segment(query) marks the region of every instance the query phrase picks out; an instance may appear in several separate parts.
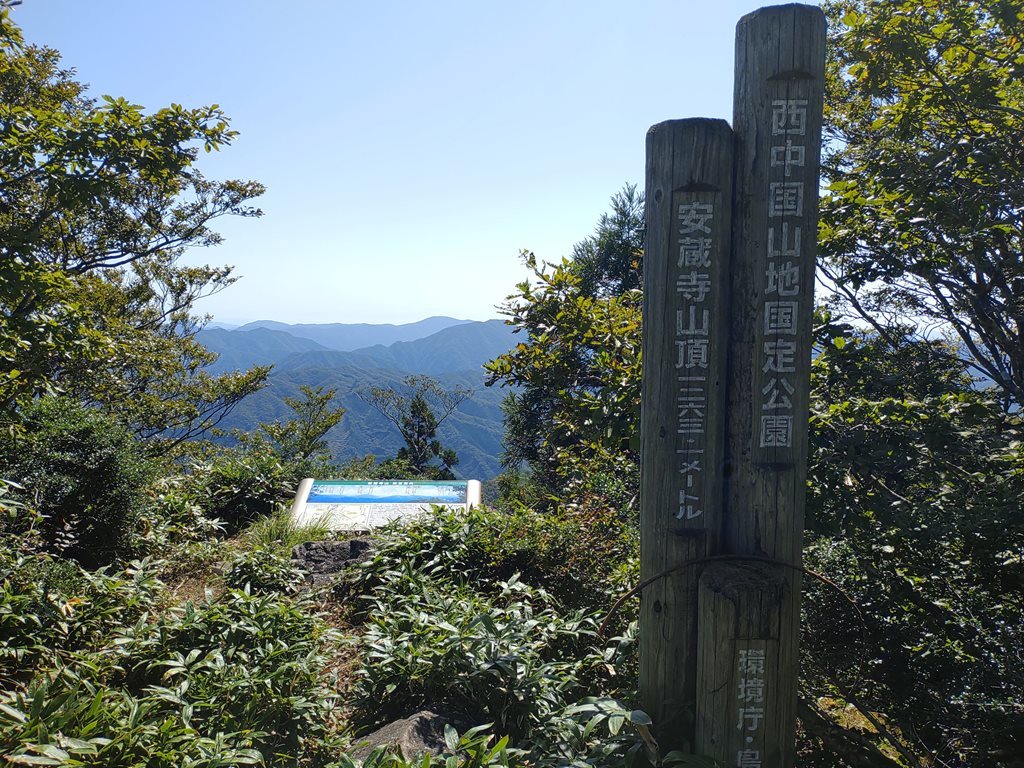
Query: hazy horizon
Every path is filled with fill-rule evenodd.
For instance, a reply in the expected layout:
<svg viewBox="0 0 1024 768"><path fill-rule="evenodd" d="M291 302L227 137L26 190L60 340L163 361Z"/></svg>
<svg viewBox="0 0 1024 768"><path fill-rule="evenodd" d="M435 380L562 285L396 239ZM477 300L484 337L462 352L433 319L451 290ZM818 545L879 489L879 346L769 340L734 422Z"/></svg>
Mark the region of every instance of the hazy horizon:
<svg viewBox="0 0 1024 768"><path fill-rule="evenodd" d="M373 325L392 325L396 326L409 325L436 318L443 318L455 320L461 323L484 322L491 320L504 318L498 317L492 317L480 319L460 317L452 315L430 315L408 321L387 321L373 322L357 320L347 321L334 321L328 320L316 323L294 322L285 321L269 317L260 317L245 319L229 319L223 320L217 317L210 320L206 327L216 326L221 327L228 327L233 330L253 323L268 322L280 323L291 326L298 325L330 325L335 324L356 325L360 324Z"/></svg>

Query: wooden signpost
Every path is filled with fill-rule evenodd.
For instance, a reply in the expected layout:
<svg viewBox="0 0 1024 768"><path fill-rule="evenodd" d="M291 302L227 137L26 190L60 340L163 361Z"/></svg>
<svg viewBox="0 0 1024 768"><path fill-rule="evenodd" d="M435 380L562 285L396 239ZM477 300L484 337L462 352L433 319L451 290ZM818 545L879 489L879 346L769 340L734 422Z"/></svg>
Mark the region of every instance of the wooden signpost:
<svg viewBox="0 0 1024 768"><path fill-rule="evenodd" d="M800 571L806 470L809 381L824 62L825 21L819 7L788 5L762 9L741 19L737 29L733 128L721 121L685 120L657 124L648 134L645 273L643 405L641 419L641 578L654 580L643 592L640 623L641 698L654 720L662 753L675 748L703 754L735 768L783 768L793 765L799 628Z"/></svg>
<svg viewBox="0 0 1024 768"><path fill-rule="evenodd" d="M722 528L723 466L725 435L726 358L729 321L727 303L729 287L733 161L733 133L725 120L675 120L652 126L647 137L644 333L644 365L641 419L641 574L644 578L664 572L664 577L652 583L642 594L640 623L641 698L661 732L692 733L697 665L697 569L670 570L676 565L717 551Z"/></svg>

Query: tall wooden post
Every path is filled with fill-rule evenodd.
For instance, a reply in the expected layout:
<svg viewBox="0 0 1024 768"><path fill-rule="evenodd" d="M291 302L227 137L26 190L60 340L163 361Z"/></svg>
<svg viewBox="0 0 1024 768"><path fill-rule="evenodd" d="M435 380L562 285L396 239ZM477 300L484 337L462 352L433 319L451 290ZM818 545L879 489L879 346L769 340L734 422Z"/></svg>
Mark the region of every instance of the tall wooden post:
<svg viewBox="0 0 1024 768"><path fill-rule="evenodd" d="M670 570L684 562L716 551L722 525L722 462L724 447L726 341L728 337L727 298L730 250L733 134L725 120L672 120L652 126L647 137L645 262L644 269L644 331L641 430L641 576L645 579L669 571L645 590L640 605L640 694L655 722L657 739L664 749L693 749L697 660L697 569Z"/></svg>
<svg viewBox="0 0 1024 768"><path fill-rule="evenodd" d="M722 553L768 558L779 565L748 561L717 563L704 571L699 586L699 617L696 751L738 768L787 768L794 765L800 598L800 566L805 498L809 385L826 21L819 7L788 5L762 9L742 18L737 27L733 130L736 136L736 169L727 400L725 510Z"/></svg>
<svg viewBox="0 0 1024 768"><path fill-rule="evenodd" d="M807 431L825 38L824 15L816 6L789 5L762 9L741 19L737 28L734 127L713 120L678 120L654 125L647 140L644 332L641 431L641 578L653 580L644 591L640 611L640 691L642 704L652 715L662 752L677 749L708 755L733 768L788 768L794 764L801 550L806 478Z"/></svg>

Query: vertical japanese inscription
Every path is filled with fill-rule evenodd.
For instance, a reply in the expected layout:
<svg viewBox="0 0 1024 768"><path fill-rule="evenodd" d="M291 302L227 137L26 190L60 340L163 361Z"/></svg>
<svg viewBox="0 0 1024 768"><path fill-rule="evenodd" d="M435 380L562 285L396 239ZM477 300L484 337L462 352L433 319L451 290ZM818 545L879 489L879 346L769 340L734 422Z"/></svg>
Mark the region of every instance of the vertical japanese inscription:
<svg viewBox="0 0 1024 768"><path fill-rule="evenodd" d="M808 119L810 78L793 75L768 81L769 100L762 135L767 137L767 197L763 214L766 228L764 233L763 274L757 276L761 303L756 333L753 403L753 456L755 465L786 466L796 462L795 430L802 428L797 420L806 419L806 384L810 350L809 330L813 303L813 277L817 214L818 161L820 137L819 121Z"/></svg>
<svg viewBox="0 0 1024 768"><path fill-rule="evenodd" d="M675 255L674 261L675 319L675 463L678 479L678 498L673 514L678 521L694 521L704 516L707 499L709 409L715 408L714 418L720 414L720 406L715 402L714 382L708 379L718 377L714 361L720 360L719 339L721 318L717 309L722 298L721 261L722 232L716 226L716 206L720 197L717 193L706 191L695 192L679 191L673 196Z"/></svg>
<svg viewBox="0 0 1024 768"><path fill-rule="evenodd" d="M809 194L817 197L816 178L809 184L807 178L807 98L773 98L767 133L770 137L767 208L767 228L760 351L760 376L756 375L754 431L759 463L782 464L792 463L795 405L798 341L803 313L811 310L810 285L803 285L802 274L810 271L804 266L803 249L808 237L815 237L813 230L808 232L805 199ZM788 92L788 82L783 82L778 90Z"/></svg>
<svg viewBox="0 0 1024 768"><path fill-rule="evenodd" d="M764 735L766 716L765 706L766 698L766 652L762 641L739 641L735 671L735 693L737 705L735 728L737 732L734 767L739 768L763 768Z"/></svg>
<svg viewBox="0 0 1024 768"><path fill-rule="evenodd" d="M656 737L664 749L690 749L693 740L697 665L697 585L701 570L678 566L716 551L722 524L725 369L728 344L727 290L729 268L734 135L725 120L672 120L652 126L647 136L642 389L640 463L641 579L660 574L644 591L640 611L640 696L655 722Z"/></svg>
<svg viewBox="0 0 1024 768"><path fill-rule="evenodd" d="M715 758L727 768L784 768L784 756L790 751L781 737L780 726L788 717L789 695L780 681L781 664L779 633L781 615L777 606L786 589L784 581L770 566L745 563L717 563L709 566L702 575L699 594L701 622L712 622L712 627L702 623L699 653L698 708L695 751Z"/></svg>
<svg viewBox="0 0 1024 768"><path fill-rule="evenodd" d="M760 9L742 18L737 27L733 126L737 137L734 252L732 275L727 435L724 546L739 555L765 557L782 564L800 565L805 502L808 410L821 125L826 28L820 7L789 4ZM708 611L723 624L721 632L699 633L702 663L697 686L708 699L700 704L698 751L739 768L791 768L795 761L800 579L797 569L747 563L708 577ZM767 643L763 678L754 673L761 645ZM731 638L736 645L723 650Z"/></svg>

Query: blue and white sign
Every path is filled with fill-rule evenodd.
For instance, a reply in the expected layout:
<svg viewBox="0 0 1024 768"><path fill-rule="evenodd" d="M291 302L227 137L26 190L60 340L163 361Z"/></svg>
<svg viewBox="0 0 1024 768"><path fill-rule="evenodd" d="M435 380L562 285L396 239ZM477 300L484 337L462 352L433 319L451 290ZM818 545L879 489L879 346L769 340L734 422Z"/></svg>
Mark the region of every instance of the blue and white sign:
<svg viewBox="0 0 1024 768"><path fill-rule="evenodd" d="M394 520L416 517L433 505L465 509L480 504L481 487L479 481L407 481L401 480L369 481L320 480L307 478L299 485L291 515L301 525L323 520L333 530L371 530Z"/></svg>

